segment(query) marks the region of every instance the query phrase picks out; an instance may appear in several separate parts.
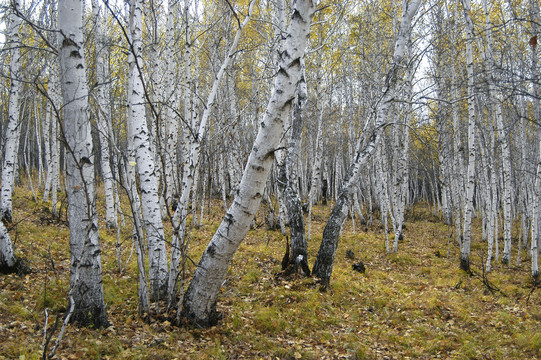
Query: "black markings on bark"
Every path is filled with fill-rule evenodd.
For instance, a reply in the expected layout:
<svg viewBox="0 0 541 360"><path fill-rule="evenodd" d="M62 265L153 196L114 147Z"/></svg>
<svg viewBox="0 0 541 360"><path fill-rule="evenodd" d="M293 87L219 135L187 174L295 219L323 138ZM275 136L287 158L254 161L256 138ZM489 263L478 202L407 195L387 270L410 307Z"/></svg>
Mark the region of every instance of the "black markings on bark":
<svg viewBox="0 0 541 360"><path fill-rule="evenodd" d="M215 245L211 243L208 248L207 250L207 254L212 258L214 258L214 257L216 253L216 249Z"/></svg>
<svg viewBox="0 0 541 360"><path fill-rule="evenodd" d="M292 106L293 101L294 103L295 98L294 96L292 97L285 102L283 108L289 107Z"/></svg>
<svg viewBox="0 0 541 360"><path fill-rule="evenodd" d="M62 43L62 47L74 46L77 47L77 44L72 40L68 38L64 38L64 39Z"/></svg>
<svg viewBox="0 0 541 360"><path fill-rule="evenodd" d="M291 20L292 22L296 20L301 21L304 23L305 22L302 16L298 10L296 9L295 9L292 15Z"/></svg>
<svg viewBox="0 0 541 360"><path fill-rule="evenodd" d="M278 72L278 75L285 76L283 77L289 78L289 75L286 70L282 67L281 66ZM278 93L278 90L277 91Z"/></svg>
<svg viewBox="0 0 541 360"><path fill-rule="evenodd" d="M72 58L74 58L81 59L82 57L79 51L78 50L74 50L72 51L71 51L69 56Z"/></svg>
<svg viewBox="0 0 541 360"><path fill-rule="evenodd" d="M295 67L296 67L300 68L301 64L301 60L300 57L295 59L289 64L288 68Z"/></svg>

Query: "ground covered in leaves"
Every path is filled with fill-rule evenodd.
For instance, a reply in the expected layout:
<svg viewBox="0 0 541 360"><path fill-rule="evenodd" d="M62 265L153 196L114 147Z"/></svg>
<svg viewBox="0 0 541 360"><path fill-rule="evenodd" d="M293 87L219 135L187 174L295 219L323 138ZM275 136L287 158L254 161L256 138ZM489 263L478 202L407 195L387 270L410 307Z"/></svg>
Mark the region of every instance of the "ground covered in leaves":
<svg viewBox="0 0 541 360"><path fill-rule="evenodd" d="M138 318L135 261L128 229L120 233L122 269L119 273L116 249L116 231L101 229L105 293L110 327L99 330L69 326L55 358L60 359L432 359L537 359L541 357L541 289L532 289L527 251L522 251L522 264L516 265L516 241L511 267L495 263L495 269L485 276L481 270L486 246L480 242L480 234L476 233L472 251L473 274L468 274L458 269L458 250L451 230L425 206L418 205L409 211L405 236L396 254L385 254L384 234L376 220L368 228L357 223L355 233L350 220L345 225L337 253L330 289L324 290L311 278L293 277L286 279L277 276L284 251L285 237L278 231L268 231L261 218L256 219L256 228L250 231L235 257L217 305L224 316L218 326L208 329L178 328L163 316L157 316L147 323ZM27 274L0 275L0 359L41 359L45 317L44 309L49 309L49 329L58 315L66 311L69 276L69 241L66 223L52 218L47 205L34 202L29 191L17 189L14 201L14 223L10 231L18 256L24 258L31 271ZM202 227L191 230L192 257L197 260L221 220L223 206L217 201L209 215L206 210ZM309 246L310 265L314 261L330 207L316 207ZM364 262L366 269L364 274L352 270L352 264ZM345 256L347 250L353 251L353 258Z"/></svg>

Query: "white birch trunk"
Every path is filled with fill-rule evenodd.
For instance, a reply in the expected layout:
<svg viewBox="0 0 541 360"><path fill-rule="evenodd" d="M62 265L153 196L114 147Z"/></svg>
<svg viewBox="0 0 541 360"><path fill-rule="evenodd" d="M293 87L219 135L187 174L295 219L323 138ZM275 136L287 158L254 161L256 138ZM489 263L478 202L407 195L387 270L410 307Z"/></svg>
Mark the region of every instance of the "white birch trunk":
<svg viewBox="0 0 541 360"><path fill-rule="evenodd" d="M101 165L105 194L106 216L106 226L109 228L117 228L117 221L115 205L114 184L114 180L110 162L109 139L108 122L111 115L107 104L107 100L109 96L109 76L107 67L105 63L105 54L108 50L105 43L101 25L100 10L97 0L92 0L92 13L94 24L94 32L96 40L95 49L96 73L96 79L98 84L97 91L97 101L96 120L98 131L100 145Z"/></svg>
<svg viewBox="0 0 541 360"><path fill-rule="evenodd" d="M412 92L412 85L415 72L415 67L412 63L407 71L407 77L405 87L405 96L409 102L405 107L403 116L404 118L404 126L400 125L396 125L394 129L395 137L394 145L395 149L396 167L393 172L393 202L392 207L393 219L393 223L395 235L393 247L393 252L397 252L398 241L403 239L403 229L405 218L406 195L408 190L409 154L409 134L410 124L413 112L412 103L413 99ZM442 191L442 198L446 200L446 194ZM403 135L401 139L399 135Z"/></svg>
<svg viewBox="0 0 541 360"><path fill-rule="evenodd" d="M0 221L0 273L4 273L13 271L17 263L17 260L15 256L12 243L8 232L2 221Z"/></svg>
<svg viewBox="0 0 541 360"><path fill-rule="evenodd" d="M83 8L81 0L60 0L59 5L58 24L59 30L61 82L64 101L64 130L67 153L67 167L66 171L69 214L71 264L71 280L70 284L73 304L75 305L71 320L82 325L91 325L97 328L108 325L103 294L101 262L97 215L95 198L94 159L90 122L88 116L88 89L86 80L85 67L82 15Z"/></svg>
<svg viewBox="0 0 541 360"><path fill-rule="evenodd" d="M168 303L171 305L176 294L179 268L182 252L182 246L186 232L186 218L187 218L190 196L196 182L196 174L199 164L201 144L206 132L208 122L214 106L219 87L226 71L235 55L238 44L243 30L250 20L255 1L252 1L249 6L248 14L236 32L235 37L224 59L218 72L215 77L212 88L208 96L195 139L191 143L191 147L184 170L182 189L182 193L176 210L173 217L173 235L171 255L171 263L169 271L168 288Z"/></svg>
<svg viewBox="0 0 541 360"><path fill-rule="evenodd" d="M18 147L18 139L20 131L19 105L22 87L21 79L22 63L20 56L20 47L19 32L22 21L17 14L20 9L20 4L19 0L13 0L11 4L9 19L8 37L11 49L10 50L11 61L10 66L11 74L8 105L8 122L5 136L4 149L4 160L2 170L2 182L0 194L0 221L12 222L12 197L16 167L16 163Z"/></svg>
<svg viewBox="0 0 541 360"><path fill-rule="evenodd" d="M484 0L485 16L486 25L485 29L486 37L486 48L485 59L489 73L488 80L490 105L495 116L498 136L502 159L503 187L503 200L504 232L504 247L502 263L509 264L511 259L512 231L512 193L511 170L511 159L509 143L504 124L502 107L503 101L503 97L500 90L496 87L496 78L494 61L494 55L492 45L493 42L491 24L489 16L489 11L488 0Z"/></svg>
<svg viewBox="0 0 541 360"><path fill-rule="evenodd" d="M471 227L473 212L473 202L475 182L476 141L475 138L476 127L475 86L473 70L473 24L470 15L471 8L470 4L470 0L461 0L463 5L464 15L466 22L466 60L467 66L468 88L468 155L469 153L467 172L466 193L464 207L464 215L462 239L460 259L460 267L466 271L470 270Z"/></svg>
<svg viewBox="0 0 541 360"><path fill-rule="evenodd" d="M386 170L387 164L386 159L383 158L384 144L383 140L376 150L375 161L376 174L377 178L376 184L379 204L380 202L381 218L381 223L383 224L385 233L385 244L387 253L391 252L390 246L388 240L388 222L389 214L392 214L390 201L388 191L388 171ZM397 251L393 244L393 252ZM393 217L393 223L395 222Z"/></svg>
<svg viewBox="0 0 541 360"><path fill-rule="evenodd" d="M453 101L451 105L452 118L453 122L453 170L451 179L452 199L457 240L457 244L461 245L462 241L462 219L465 189L464 176L465 171L464 162L464 151L461 136L461 132L459 112L460 110L458 100L460 96L455 66L451 63L450 65L452 93L452 97ZM456 44L458 40L457 29L458 25L456 21L452 31L452 44L453 54L457 54ZM447 16L458 18L458 10L455 6L454 13Z"/></svg>
<svg viewBox="0 0 541 360"><path fill-rule="evenodd" d="M273 163L275 151L284 131L283 124L290 111L301 72L301 61L307 44L314 5L311 0L299 0L293 3L293 11L287 37L284 46L269 103L242 178L237 196L205 251L184 298L183 314L190 321L201 326L209 326L217 322L216 303L220 288L226 275L230 261L247 232L262 198L267 178Z"/></svg>
<svg viewBox="0 0 541 360"><path fill-rule="evenodd" d="M36 143L38 164L38 185L39 189L44 183L43 173L44 173L42 158L41 130L41 124L43 123L42 118L43 114L39 105L40 103L36 97L34 100L34 112L35 116L34 127L36 139Z"/></svg>
<svg viewBox="0 0 541 360"><path fill-rule="evenodd" d="M51 101L47 101L45 112L43 119L42 131L44 140L43 142L44 148L46 169L45 180L43 194L43 203L48 201L50 189L52 181L50 174L51 174L52 161L51 152L51 121L55 121L52 112L52 106L50 102Z"/></svg>
<svg viewBox="0 0 541 360"><path fill-rule="evenodd" d="M293 115L291 126L287 128L291 130L291 134L287 148L287 153L284 163L279 166L279 172L277 181L287 207L288 221L291 237L290 248L290 263L292 266L286 271L291 272L296 272L299 265L302 265L302 269L306 276L310 276L310 272L307 261L308 257L303 214L300 198L298 180L296 168L297 166L304 122L303 116L304 106L307 100L307 89L304 75L305 71L304 62L304 58L301 61L301 77L297 86L296 97L293 107Z"/></svg>
<svg viewBox="0 0 541 360"><path fill-rule="evenodd" d="M359 142L353 162L346 175L336 204L332 211L324 230L323 237L313 270L313 274L321 279L324 284L328 285L332 274L333 265L341 227L347 215L351 194L356 188L362 167L376 149L388 120L388 111L393 102L399 77L399 73L405 56L411 33L411 26L413 18L417 12L422 0L413 0L409 2L403 1L403 12L400 26L395 44L391 67L386 77L384 92L377 106L375 128L372 134L365 144Z"/></svg>
<svg viewBox="0 0 541 360"><path fill-rule="evenodd" d="M51 168L50 172L51 180L51 213L58 218L58 191L60 187L60 152L59 129L60 114L55 114L51 120ZM60 104L60 85L58 77L55 76L55 86L52 91L52 101L58 101L55 103Z"/></svg>
<svg viewBox="0 0 541 360"><path fill-rule="evenodd" d="M322 58L321 50L317 55L316 72L316 82L315 95L316 99L315 110L315 122L316 132L315 145L313 148L313 158L310 185L310 190L308 196L308 218L307 241L309 241L311 236L312 210L314 201L319 193L322 160L323 154L323 124L322 126L324 110L324 92L322 88L323 80L323 75L321 70ZM320 40L321 43L324 40Z"/></svg>
<svg viewBox="0 0 541 360"><path fill-rule="evenodd" d="M150 137L145 115L145 99L142 69L142 16L143 0L131 0L132 9L131 40L132 64L130 64L131 88L129 92L129 102L128 121L133 124L133 135L135 156L137 164L136 168L140 182L142 207L148 247L150 289L151 299L155 301L165 297L167 289L167 260L164 234L160 208L158 182L153 153L151 149Z"/></svg>
<svg viewBox="0 0 541 360"><path fill-rule="evenodd" d="M175 79L178 78L175 64L174 45L174 38L176 26L175 17L178 12L178 2L169 1L166 33L165 56L164 55L166 78L164 86L165 93L169 95L164 104L165 109L165 118L167 122L166 133L166 146L164 166L165 194L165 200L168 207L172 205L173 198L177 193L179 188L176 175L179 169L176 165L177 157L179 122L175 112L179 110L179 97Z"/></svg>
<svg viewBox="0 0 541 360"><path fill-rule="evenodd" d="M540 230L539 225L541 214L541 130L537 127L536 134L538 144L537 149L537 164L534 189L532 203L533 201L531 228L532 237L531 240L531 273L536 281L539 277L539 266L538 262L539 254L539 247ZM536 46L531 46L531 64L533 95L534 123L538 125L541 120L541 113L539 97L539 87L538 83L539 77L539 72L537 66L537 56ZM537 35L538 33L540 17L539 14L539 3L534 0L530 0L529 5L530 17L533 24L533 29L532 34Z"/></svg>

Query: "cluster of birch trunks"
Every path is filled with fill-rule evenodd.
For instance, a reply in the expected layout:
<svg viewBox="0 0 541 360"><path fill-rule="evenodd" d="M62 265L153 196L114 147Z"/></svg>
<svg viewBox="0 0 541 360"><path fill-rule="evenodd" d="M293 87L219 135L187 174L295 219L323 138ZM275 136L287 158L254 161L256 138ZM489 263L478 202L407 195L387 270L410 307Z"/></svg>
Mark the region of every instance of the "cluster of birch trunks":
<svg viewBox="0 0 541 360"><path fill-rule="evenodd" d="M268 224L291 236L290 271L301 270L329 286L336 249L344 222L351 216L353 225L370 222L376 213L384 227L386 252L397 252L409 207L426 200L455 231L462 268L469 272L472 218L482 218L483 238L487 245L485 268L490 271L494 258L510 265L513 253L531 258L532 276L537 279L541 176L538 46L539 2L531 0L516 3L486 0L473 4L468 0L442 1L430 0L376 1L254 0L241 2L189 0L148 2L136 0L125 2L66 0L22 4L15 0L4 6L7 35L4 47L2 126L2 182L0 210L0 268L13 268L17 262L7 228L12 220L12 195L16 181L26 176L35 200L50 202L53 216L59 215L60 189L67 195L71 261L70 314L72 321L101 327L107 323L101 278L99 229L131 228L138 267L139 314L149 314L151 302L162 300L181 317L204 327L217 322L216 303L231 260L254 220L262 201ZM190 257L189 226L201 225L212 198L223 202L224 218L208 245L188 285L186 275ZM331 210L312 271L306 243L310 241L313 204L330 202ZM105 191L105 218L97 218L96 183ZM164 235L165 222L174 229L170 239ZM120 245L117 252L119 271L123 270ZM500 223L503 230L503 250L498 242ZM128 198L129 209L120 207L121 199Z"/></svg>

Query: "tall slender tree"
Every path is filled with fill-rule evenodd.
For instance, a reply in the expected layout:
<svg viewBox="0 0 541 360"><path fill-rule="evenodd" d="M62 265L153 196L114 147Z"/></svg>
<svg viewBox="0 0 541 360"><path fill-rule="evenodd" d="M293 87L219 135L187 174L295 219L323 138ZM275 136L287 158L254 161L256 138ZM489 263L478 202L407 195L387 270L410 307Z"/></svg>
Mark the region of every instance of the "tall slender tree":
<svg viewBox="0 0 541 360"><path fill-rule="evenodd" d="M108 325L103 292L101 258L95 197L94 157L91 129L88 113L88 86L86 80L83 31L83 2L79 0L59 0L58 17L60 71L64 108L63 134L67 151L66 167L67 192L69 211L70 245L71 258L70 305L73 309L71 320L82 325L91 325L97 328Z"/></svg>
<svg viewBox="0 0 541 360"><path fill-rule="evenodd" d="M129 104L128 119L132 126L133 132L133 139L137 173L140 181L142 209L147 239L148 249L149 273L151 299L156 300L165 298L167 290L168 265L163 226L160 209L158 177L156 171L154 154L151 149L150 133L146 119L145 110L146 105L142 57L142 34L143 0L130 0L131 21L130 28L131 35L130 42L131 60L129 72L130 79L128 93Z"/></svg>
<svg viewBox="0 0 541 360"><path fill-rule="evenodd" d="M22 88L21 76L22 71L19 33L22 21L18 14L20 10L20 1L16 0L11 2L9 17L8 34L10 46L10 68L11 72L10 77L10 83L8 113L8 123L6 131L4 147L5 151L2 172L2 182L0 196L0 221L12 222L12 195L14 183L20 130L20 100Z"/></svg>
<svg viewBox="0 0 541 360"><path fill-rule="evenodd" d="M474 28L471 16L471 4L470 0L461 0L466 24L466 64L468 83L468 160L466 184L466 193L464 205L464 216L460 257L460 267L466 271L470 270L471 232L471 226L474 208L475 169L476 155L476 114L475 87L473 55Z"/></svg>

